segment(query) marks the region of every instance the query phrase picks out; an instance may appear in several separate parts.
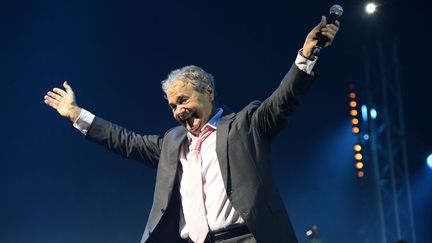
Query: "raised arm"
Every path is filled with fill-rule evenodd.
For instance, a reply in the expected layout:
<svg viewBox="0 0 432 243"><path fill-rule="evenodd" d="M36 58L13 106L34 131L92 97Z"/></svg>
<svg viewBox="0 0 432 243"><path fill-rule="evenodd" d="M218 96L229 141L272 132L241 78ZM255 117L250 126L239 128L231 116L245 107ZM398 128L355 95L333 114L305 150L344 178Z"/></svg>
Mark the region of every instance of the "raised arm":
<svg viewBox="0 0 432 243"><path fill-rule="evenodd" d="M272 138L278 131L284 127L288 119L301 103L302 98L311 85L315 77L312 75L300 69L296 62L289 71L273 94L264 101L253 114L251 120L254 127L261 133ZM324 47L327 47L331 45L339 28L339 22L337 21L333 24L326 24L326 19L323 15L319 24L312 29L308 34L306 38L302 49L299 54L305 58L311 60L315 60L313 53L313 49L317 44L320 35L326 36L328 39Z"/></svg>

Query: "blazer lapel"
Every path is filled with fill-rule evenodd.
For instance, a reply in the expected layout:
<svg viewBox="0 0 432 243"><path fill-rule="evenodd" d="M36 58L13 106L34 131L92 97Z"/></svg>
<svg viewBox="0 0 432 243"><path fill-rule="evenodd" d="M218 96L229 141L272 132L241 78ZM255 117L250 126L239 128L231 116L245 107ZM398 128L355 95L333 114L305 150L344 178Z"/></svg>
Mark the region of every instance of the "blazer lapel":
<svg viewBox="0 0 432 243"><path fill-rule="evenodd" d="M231 193L231 178L229 165L228 154L228 137L230 126L236 113L231 112L226 108L224 108L224 113L218 123L216 131L216 150L217 156L225 187L228 197Z"/></svg>
<svg viewBox="0 0 432 243"><path fill-rule="evenodd" d="M164 166L164 172L162 173L164 182L166 186L167 192L169 192L168 201L169 201L171 196L174 185L175 180L178 174L179 158L180 150L182 144L186 138L186 131L183 127L179 127L175 132L171 138L168 155L167 162L166 166Z"/></svg>

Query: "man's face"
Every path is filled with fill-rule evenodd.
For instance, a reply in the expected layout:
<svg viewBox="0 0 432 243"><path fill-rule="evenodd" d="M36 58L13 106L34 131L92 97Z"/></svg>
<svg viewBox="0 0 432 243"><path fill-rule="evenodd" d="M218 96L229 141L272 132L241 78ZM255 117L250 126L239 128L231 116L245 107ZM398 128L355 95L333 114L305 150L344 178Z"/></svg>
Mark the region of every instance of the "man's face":
<svg viewBox="0 0 432 243"><path fill-rule="evenodd" d="M198 92L189 84L179 81L177 81L167 88L167 97L169 105L172 110L174 118L190 132L195 135L199 134L202 127L207 123L211 116L213 111L213 106L212 102L214 97L212 88L210 88L202 93Z"/></svg>

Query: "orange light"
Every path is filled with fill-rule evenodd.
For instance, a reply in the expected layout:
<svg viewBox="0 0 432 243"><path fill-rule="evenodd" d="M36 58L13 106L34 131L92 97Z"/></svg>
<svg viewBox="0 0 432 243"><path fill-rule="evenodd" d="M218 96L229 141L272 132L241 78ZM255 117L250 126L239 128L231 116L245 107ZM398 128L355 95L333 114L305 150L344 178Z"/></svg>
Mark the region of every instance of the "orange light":
<svg viewBox="0 0 432 243"><path fill-rule="evenodd" d="M363 162L360 161L356 163L356 168L358 169L362 169L364 166Z"/></svg>
<svg viewBox="0 0 432 243"><path fill-rule="evenodd" d="M353 116L357 116L358 112L357 110L353 109L350 111L350 115Z"/></svg>
<svg viewBox="0 0 432 243"><path fill-rule="evenodd" d="M358 152L361 151L362 148L361 145L357 144L354 146L354 150Z"/></svg>
<svg viewBox="0 0 432 243"><path fill-rule="evenodd" d="M349 96L351 99L355 99L356 97L356 93L355 92L351 92L350 91Z"/></svg>
<svg viewBox="0 0 432 243"><path fill-rule="evenodd" d="M358 134L360 131L359 127L354 126L352 129L352 131L354 134Z"/></svg>
<svg viewBox="0 0 432 243"><path fill-rule="evenodd" d="M359 178L363 178L364 176L364 172L363 171L359 171L358 170L357 175Z"/></svg>
<svg viewBox="0 0 432 243"><path fill-rule="evenodd" d="M349 105L351 105L349 106L353 108L357 106L357 102L355 101L350 101Z"/></svg>
<svg viewBox="0 0 432 243"><path fill-rule="evenodd" d="M356 153L354 156L355 159L359 161L360 161L363 157L361 153Z"/></svg>

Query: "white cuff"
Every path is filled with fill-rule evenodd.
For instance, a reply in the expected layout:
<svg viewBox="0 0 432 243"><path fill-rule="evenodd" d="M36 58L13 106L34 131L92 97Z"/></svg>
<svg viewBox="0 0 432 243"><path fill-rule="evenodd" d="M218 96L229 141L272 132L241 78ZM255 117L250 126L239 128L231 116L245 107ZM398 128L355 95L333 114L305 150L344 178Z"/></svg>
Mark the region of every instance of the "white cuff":
<svg viewBox="0 0 432 243"><path fill-rule="evenodd" d="M317 58L313 59L315 60L310 60L300 55L300 51L299 51L296 58L295 63L298 68L303 71L307 73L308 74L312 74L312 71L315 64L317 60Z"/></svg>
<svg viewBox="0 0 432 243"><path fill-rule="evenodd" d="M82 108L81 109L80 114L78 118L73 124L73 126L79 130L82 134L86 135L88 131L88 129L92 123L95 117L92 113Z"/></svg>

